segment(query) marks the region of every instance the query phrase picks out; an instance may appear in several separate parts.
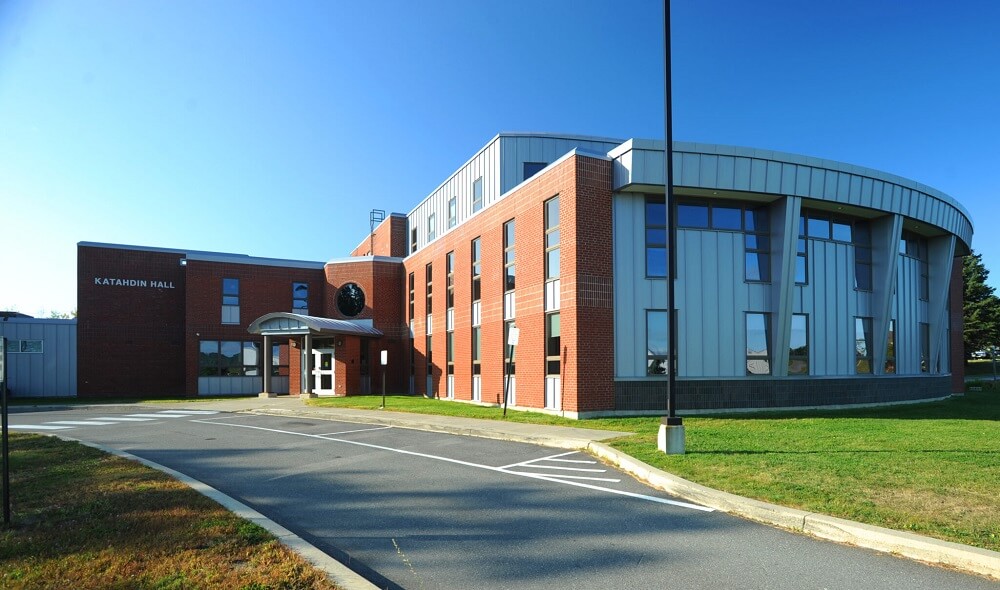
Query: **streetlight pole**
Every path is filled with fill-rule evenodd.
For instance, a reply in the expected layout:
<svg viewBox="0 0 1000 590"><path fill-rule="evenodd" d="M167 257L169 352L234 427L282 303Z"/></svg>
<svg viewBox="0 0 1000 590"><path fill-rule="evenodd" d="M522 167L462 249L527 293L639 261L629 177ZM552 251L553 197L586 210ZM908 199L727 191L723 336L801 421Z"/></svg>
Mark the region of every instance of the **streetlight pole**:
<svg viewBox="0 0 1000 590"><path fill-rule="evenodd" d="M667 416L662 417L658 439L658 449L668 454L685 454L685 437L682 419L676 415L677 334L675 316L676 242L675 203L672 178L673 141L672 132L672 88L670 18L670 0L664 0L664 49L665 131L665 190L668 242L667 302L668 344Z"/></svg>

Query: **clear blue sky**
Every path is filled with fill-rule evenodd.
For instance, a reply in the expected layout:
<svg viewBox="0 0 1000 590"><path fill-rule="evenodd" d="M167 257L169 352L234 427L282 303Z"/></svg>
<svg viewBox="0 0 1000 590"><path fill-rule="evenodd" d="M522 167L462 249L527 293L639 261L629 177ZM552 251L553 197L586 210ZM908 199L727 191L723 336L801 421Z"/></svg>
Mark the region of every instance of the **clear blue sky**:
<svg viewBox="0 0 1000 590"><path fill-rule="evenodd" d="M240 253L258 256L322 261L347 255L367 234L369 209L407 212L499 131L540 131L656 139L663 137L662 2L651 0L364 1L3 0L0 11L0 307L36 315L76 308L76 242L91 241ZM1000 1L818 0L673 0L674 139L773 149L867 166L925 183L956 198L971 212L976 231L973 247L983 254L994 286L1000 286L1000 233L995 228L1000 179Z"/></svg>

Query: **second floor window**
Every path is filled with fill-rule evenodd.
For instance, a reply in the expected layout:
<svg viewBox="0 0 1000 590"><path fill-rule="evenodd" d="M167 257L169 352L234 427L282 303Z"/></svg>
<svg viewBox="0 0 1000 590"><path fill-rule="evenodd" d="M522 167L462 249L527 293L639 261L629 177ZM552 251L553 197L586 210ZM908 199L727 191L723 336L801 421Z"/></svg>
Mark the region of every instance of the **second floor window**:
<svg viewBox="0 0 1000 590"><path fill-rule="evenodd" d="M309 291L307 283L294 282L292 285L292 304L293 312L304 315L308 315L308 299Z"/></svg>
<svg viewBox="0 0 1000 590"><path fill-rule="evenodd" d="M544 203L545 252L545 280L559 279L560 275L560 234L559 197L554 197Z"/></svg>
<svg viewBox="0 0 1000 590"><path fill-rule="evenodd" d="M240 280L236 278L222 278L222 318L221 323L226 324L240 324Z"/></svg>
<svg viewBox="0 0 1000 590"><path fill-rule="evenodd" d="M472 275L472 302L479 301L481 297L481 238L477 238L472 241L471 265Z"/></svg>
<svg viewBox="0 0 1000 590"><path fill-rule="evenodd" d="M504 224L504 291L511 291L515 289L515 223L513 219Z"/></svg>

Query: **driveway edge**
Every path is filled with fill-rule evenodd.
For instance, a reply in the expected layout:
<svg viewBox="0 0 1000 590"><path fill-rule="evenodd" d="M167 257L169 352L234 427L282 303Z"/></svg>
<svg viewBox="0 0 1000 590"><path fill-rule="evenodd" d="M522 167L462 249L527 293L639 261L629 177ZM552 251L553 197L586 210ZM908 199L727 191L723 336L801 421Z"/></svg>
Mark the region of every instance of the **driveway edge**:
<svg viewBox="0 0 1000 590"><path fill-rule="evenodd" d="M756 521L808 534L815 537L902 556L924 562L947 566L1000 580L1000 552L996 552L910 533L775 505L708 488L648 465L603 443L591 442L586 450L618 467L642 481L687 500Z"/></svg>
<svg viewBox="0 0 1000 590"><path fill-rule="evenodd" d="M314 566L325 573L328 579L345 590L377 590L378 586L373 584L343 564L292 532L241 502L202 482L163 465L123 451L95 443L64 437L60 437L139 463L162 472L177 480L221 505L232 513L269 531L284 545Z"/></svg>

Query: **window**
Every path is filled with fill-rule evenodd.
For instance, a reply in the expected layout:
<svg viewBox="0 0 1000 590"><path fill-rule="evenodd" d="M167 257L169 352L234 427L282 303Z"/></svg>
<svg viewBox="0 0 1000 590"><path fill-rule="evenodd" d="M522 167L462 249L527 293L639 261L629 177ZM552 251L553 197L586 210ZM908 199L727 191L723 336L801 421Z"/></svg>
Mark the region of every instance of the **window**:
<svg viewBox="0 0 1000 590"><path fill-rule="evenodd" d="M647 375L652 376L668 375L669 357L668 353L669 343L668 337L667 310L647 310L646 317L646 343L647 353L646 357Z"/></svg>
<svg viewBox="0 0 1000 590"><path fill-rule="evenodd" d="M811 213L807 220L806 224L808 236L827 240L831 239L831 229L829 219L816 217L815 218Z"/></svg>
<svg viewBox="0 0 1000 590"><path fill-rule="evenodd" d="M900 243L900 252L906 256L917 260L919 274L918 291L919 299L925 301L929 299L928 243L926 239L918 235L908 231L904 231Z"/></svg>
<svg viewBox="0 0 1000 590"><path fill-rule="evenodd" d="M481 176L474 181L473 186L472 211L476 212L482 209L483 205L483 180Z"/></svg>
<svg viewBox="0 0 1000 590"><path fill-rule="evenodd" d="M711 206L711 225L712 229L732 230L738 231L742 229L742 209L738 207Z"/></svg>
<svg viewBox="0 0 1000 590"><path fill-rule="evenodd" d="M272 372L272 376L289 376L288 355L288 344L272 344L272 361L271 366Z"/></svg>
<svg viewBox="0 0 1000 590"><path fill-rule="evenodd" d="M857 221L853 226L853 239L855 254L855 289L865 291L872 291L872 258L871 235L869 224L865 221ZM848 234L847 238L851 238L852 236Z"/></svg>
<svg viewBox="0 0 1000 590"><path fill-rule="evenodd" d="M523 180L526 180L530 178L546 167L548 164L544 162L524 162L523 167Z"/></svg>
<svg viewBox="0 0 1000 590"><path fill-rule="evenodd" d="M559 197L554 197L544 203L545 250L545 277L546 281L560 278L560 264Z"/></svg>
<svg viewBox="0 0 1000 590"><path fill-rule="evenodd" d="M364 310L366 301L364 291L354 282L344 284L338 291L336 295L336 305L339 312L346 317L353 317L358 315Z"/></svg>
<svg viewBox="0 0 1000 590"><path fill-rule="evenodd" d="M428 214L427 223L428 224L427 231L427 241L428 243L435 239L436 235L435 213Z"/></svg>
<svg viewBox="0 0 1000 590"><path fill-rule="evenodd" d="M260 346L257 342L243 341L199 341L199 376L213 377L256 376L260 374L259 367L259 350Z"/></svg>
<svg viewBox="0 0 1000 590"><path fill-rule="evenodd" d="M447 253L446 258L446 308L450 309L454 307L454 251L452 251Z"/></svg>
<svg viewBox="0 0 1000 590"><path fill-rule="evenodd" d="M25 340L7 339L6 350L7 354L16 353L26 353L39 354L43 353L43 340L36 339L32 340Z"/></svg>
<svg viewBox="0 0 1000 590"><path fill-rule="evenodd" d="M929 325L928 323L918 323L919 333L920 357L920 369L921 373L928 373L930 368L929 364L930 356Z"/></svg>
<svg viewBox="0 0 1000 590"><path fill-rule="evenodd" d="M410 273L408 279L409 298L408 300L409 314L408 316L411 323L414 318L415 308L414 310L415 298L415 277L414 273Z"/></svg>
<svg viewBox="0 0 1000 590"><path fill-rule="evenodd" d="M887 344L885 364L884 369L885 374L896 374L896 355L895 320L890 320Z"/></svg>
<svg viewBox="0 0 1000 590"><path fill-rule="evenodd" d="M788 375L809 375L809 370L808 323L808 316L804 314L793 314L792 317L789 346Z"/></svg>
<svg viewBox="0 0 1000 590"><path fill-rule="evenodd" d="M504 289L506 293L515 289L515 223L513 219L504 224Z"/></svg>
<svg viewBox="0 0 1000 590"><path fill-rule="evenodd" d="M292 282L292 312L308 316L308 296L309 292L308 283Z"/></svg>
<svg viewBox="0 0 1000 590"><path fill-rule="evenodd" d="M431 333L426 335L425 343L426 371L426 376L431 377L433 372L432 353L432 337ZM428 390L426 395L430 396L432 392Z"/></svg>
<svg viewBox="0 0 1000 590"><path fill-rule="evenodd" d="M472 375L481 375L481 370L480 360L481 356L481 326L474 326L472 329Z"/></svg>
<svg viewBox="0 0 1000 590"><path fill-rule="evenodd" d="M452 197L448 202L448 227L449 229L453 227L457 224L457 197Z"/></svg>
<svg viewBox="0 0 1000 590"><path fill-rule="evenodd" d="M240 283L239 279L233 278L222 278L222 324L240 324Z"/></svg>
<svg viewBox="0 0 1000 590"><path fill-rule="evenodd" d="M557 311L556 313L545 314L545 344L546 366L546 375L560 375L561 346L560 341L560 315Z"/></svg>
<svg viewBox="0 0 1000 590"><path fill-rule="evenodd" d="M746 367L747 375L771 375L769 350L770 338L770 314L762 313L746 313Z"/></svg>
<svg viewBox="0 0 1000 590"><path fill-rule="evenodd" d="M471 263L472 271L472 298L473 302L479 301L481 297L481 239L477 238L472 241L472 259Z"/></svg>
<svg viewBox="0 0 1000 590"><path fill-rule="evenodd" d="M771 281L770 272L769 222L767 209L763 207L752 209L747 209L744 216L745 220L744 238L745 246L745 281L766 282ZM716 211L729 212L729 208L713 207L713 224L716 217ZM731 227L718 229L740 229L738 214L735 223L730 222ZM731 214L726 213L727 219ZM734 210L739 214L741 210Z"/></svg>
<svg viewBox="0 0 1000 590"><path fill-rule="evenodd" d="M805 217L800 217L799 228L799 236L797 240L796 254L795 281L796 284L808 284L808 260L806 234L805 221Z"/></svg>
<svg viewBox="0 0 1000 590"><path fill-rule="evenodd" d="M667 276L667 230L666 205L664 199L657 197L647 197L645 204L645 228L646 276L658 278Z"/></svg>
<svg viewBox="0 0 1000 590"><path fill-rule="evenodd" d="M433 271L432 264L428 263L425 268L425 290L426 296L425 300L426 304L426 313L428 317L428 325L430 322L430 317L433 311L432 300L432 294L433 290L432 279Z"/></svg>
<svg viewBox="0 0 1000 590"><path fill-rule="evenodd" d="M872 318L858 317L855 320L855 340L856 362L856 374L872 374Z"/></svg>
<svg viewBox="0 0 1000 590"><path fill-rule="evenodd" d="M705 229L709 227L708 220L709 218L708 205L686 204L679 204L677 207L677 226L680 227L700 229Z"/></svg>
<svg viewBox="0 0 1000 590"><path fill-rule="evenodd" d="M416 252L418 243L417 238L417 227L412 227L410 233L410 253Z"/></svg>
<svg viewBox="0 0 1000 590"><path fill-rule="evenodd" d="M446 352L447 374L452 376L454 373L454 331L450 331L446 333Z"/></svg>

